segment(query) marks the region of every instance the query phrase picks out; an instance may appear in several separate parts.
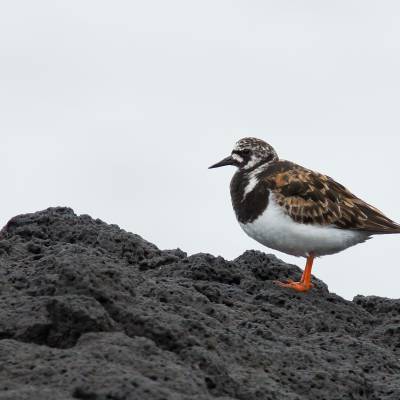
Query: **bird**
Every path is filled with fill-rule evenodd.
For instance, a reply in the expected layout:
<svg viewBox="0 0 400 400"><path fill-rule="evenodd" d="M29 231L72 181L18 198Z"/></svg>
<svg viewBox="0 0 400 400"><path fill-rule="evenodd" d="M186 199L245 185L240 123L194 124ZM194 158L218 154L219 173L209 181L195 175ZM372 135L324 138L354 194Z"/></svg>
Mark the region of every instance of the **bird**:
<svg viewBox="0 0 400 400"><path fill-rule="evenodd" d="M292 289L298 292L307 292L312 288L311 273L315 258L340 252L350 247L366 241L374 235L400 233L400 225L387 217L381 211L359 198L342 185L330 177L287 160L280 159L274 148L263 140L251 136L238 140L229 156L208 168L212 169L229 165L238 167L230 182L230 191L232 204L237 220L245 233L263 245L290 255L306 258L306 264L300 280L275 281L279 286Z"/></svg>

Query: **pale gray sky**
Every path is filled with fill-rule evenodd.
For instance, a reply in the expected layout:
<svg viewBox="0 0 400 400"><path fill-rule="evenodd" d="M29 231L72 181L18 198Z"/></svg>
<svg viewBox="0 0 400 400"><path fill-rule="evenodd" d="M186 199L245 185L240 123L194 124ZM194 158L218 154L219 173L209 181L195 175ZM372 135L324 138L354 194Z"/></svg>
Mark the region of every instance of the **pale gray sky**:
<svg viewBox="0 0 400 400"><path fill-rule="evenodd" d="M66 205L139 234L163 248L179 247L191 253L203 251L232 258L251 248L275 253L284 260L303 266L304 261L266 249L245 235L235 220L229 197L229 181L234 171L230 168L208 171L207 167L230 153L235 141L244 136L256 136L270 142L281 156L330 175L394 219L400 221L399 201L400 63L400 3L396 1L294 1L157 0L153 1L16 0L2 3L0 15L0 117L2 197L0 219L2 226L14 215L57 205ZM400 264L399 255L400 236L381 236L339 254L318 259L312 272L327 283L332 291L349 298L357 294L399 297Z"/></svg>

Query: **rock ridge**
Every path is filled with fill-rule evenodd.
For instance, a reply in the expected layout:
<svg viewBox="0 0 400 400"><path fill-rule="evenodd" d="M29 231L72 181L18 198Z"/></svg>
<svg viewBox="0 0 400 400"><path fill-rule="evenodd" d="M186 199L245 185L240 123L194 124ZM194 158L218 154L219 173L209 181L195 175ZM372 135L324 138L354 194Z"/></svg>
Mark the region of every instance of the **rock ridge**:
<svg viewBox="0 0 400 400"><path fill-rule="evenodd" d="M283 400L400 399L400 301L372 296L357 296L350 302L330 292L323 282L314 278L315 288L307 294L294 292L273 285L276 279L299 279L302 271L297 266L286 264L273 255L251 250L232 261L206 254L188 255L181 250L161 250L139 236L85 215L78 216L70 208L58 207L12 218L0 233L0 399L61 399L222 400Z"/></svg>

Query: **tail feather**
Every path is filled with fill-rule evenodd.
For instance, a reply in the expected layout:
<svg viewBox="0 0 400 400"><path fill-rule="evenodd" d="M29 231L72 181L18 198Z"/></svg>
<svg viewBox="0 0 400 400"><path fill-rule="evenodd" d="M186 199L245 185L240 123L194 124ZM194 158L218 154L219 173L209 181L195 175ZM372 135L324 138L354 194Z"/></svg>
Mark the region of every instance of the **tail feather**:
<svg viewBox="0 0 400 400"><path fill-rule="evenodd" d="M400 233L400 225L384 215L381 211L370 205L364 204L359 204L358 206L362 212L366 215L367 219L365 220L363 228L361 230L370 232L376 234L393 234Z"/></svg>

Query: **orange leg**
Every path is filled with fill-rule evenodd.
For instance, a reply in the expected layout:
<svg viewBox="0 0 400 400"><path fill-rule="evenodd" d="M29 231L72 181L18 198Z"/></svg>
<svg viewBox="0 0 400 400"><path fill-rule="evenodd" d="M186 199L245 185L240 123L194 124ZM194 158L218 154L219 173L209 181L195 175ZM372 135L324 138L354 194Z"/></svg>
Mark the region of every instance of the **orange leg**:
<svg viewBox="0 0 400 400"><path fill-rule="evenodd" d="M301 278L299 282L295 282L291 280L288 280L287 283L282 282L278 281L274 281L280 286L283 287L287 287L295 290L301 292L305 292L309 290L314 286L311 282L311 272L313 263L315 256L312 252L307 258L307 260L305 268Z"/></svg>

